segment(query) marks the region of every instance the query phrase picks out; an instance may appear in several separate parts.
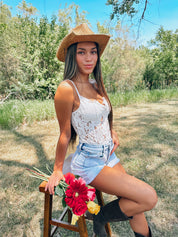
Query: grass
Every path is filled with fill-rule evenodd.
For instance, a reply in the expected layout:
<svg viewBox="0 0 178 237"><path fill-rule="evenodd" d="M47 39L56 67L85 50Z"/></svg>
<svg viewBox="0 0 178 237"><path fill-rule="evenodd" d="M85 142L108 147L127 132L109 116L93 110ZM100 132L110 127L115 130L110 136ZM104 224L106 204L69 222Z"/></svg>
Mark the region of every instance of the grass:
<svg viewBox="0 0 178 237"><path fill-rule="evenodd" d="M37 100L27 101L12 100L4 103L0 104L0 124L1 128L6 129L12 129L22 124L30 124L36 121L42 121L51 119L55 117L54 103L53 100L49 100L41 101ZM178 98L178 88L172 88L174 89L159 90L155 90L149 91L147 90L127 92L123 93L109 94L111 101L112 105L116 107L119 106L124 106L135 103L152 102L157 102L164 99L169 99Z"/></svg>
<svg viewBox="0 0 178 237"><path fill-rule="evenodd" d="M147 182L155 188L158 194L158 204L154 209L146 214L148 220L153 232L153 237L176 237L178 232L177 205L177 182L178 132L178 100L174 99L152 103L143 103L132 105L117 107L114 108L114 126L119 136L121 144L116 153L120 159L127 172ZM0 194L0 206L1 210L0 215L0 232L2 237L38 237L42 236L43 222L43 207L44 195L38 192L38 188L40 181L30 177L25 169L26 168L36 167L46 172L46 164L52 167L54 162L55 150L58 138L59 132L58 124L55 118L48 121L41 121L35 122L30 125L23 124L17 128L12 130L0 130ZM127 221L118 223L112 223L112 227L113 237L132 237L134 236ZM55 196L54 209L55 211L54 218L61 212L61 200ZM70 231L62 230L62 236L67 237L75 237L79 234ZM89 232L89 236L92 236L92 223L87 221L87 227ZM104 196L105 202L111 201L114 197L106 194ZM69 148L68 154L72 152L72 148ZM55 237L59 236L57 232Z"/></svg>
<svg viewBox="0 0 178 237"><path fill-rule="evenodd" d="M0 126L3 128L9 129L14 128L20 125L21 124L30 124L34 122L35 121L39 121L48 120L54 118L55 116L54 104L52 100L38 101L40 100L29 100L25 101L15 100L11 100L0 105Z"/></svg>
<svg viewBox="0 0 178 237"><path fill-rule="evenodd" d="M160 89L154 90L147 90L133 91L121 93L110 94L109 96L111 100L112 105L115 106L125 106L130 104L139 103L157 102L161 100L171 99L174 98L178 98L178 88L171 88L173 89L169 89L159 90Z"/></svg>

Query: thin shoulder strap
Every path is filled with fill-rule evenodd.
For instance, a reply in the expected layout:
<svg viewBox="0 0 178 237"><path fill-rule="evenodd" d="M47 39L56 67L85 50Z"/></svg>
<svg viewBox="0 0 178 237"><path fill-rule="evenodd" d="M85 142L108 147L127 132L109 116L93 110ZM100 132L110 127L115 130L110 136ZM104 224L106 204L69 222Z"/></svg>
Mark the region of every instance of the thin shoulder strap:
<svg viewBox="0 0 178 237"><path fill-rule="evenodd" d="M78 90L75 84L72 80L66 80L72 82L73 85L76 91L79 98L80 98L80 95Z"/></svg>

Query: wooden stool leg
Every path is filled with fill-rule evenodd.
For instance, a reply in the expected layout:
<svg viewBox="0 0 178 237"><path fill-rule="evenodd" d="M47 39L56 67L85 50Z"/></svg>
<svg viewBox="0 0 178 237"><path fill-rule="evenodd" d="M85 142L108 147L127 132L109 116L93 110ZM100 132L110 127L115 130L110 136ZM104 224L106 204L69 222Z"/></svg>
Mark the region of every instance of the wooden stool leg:
<svg viewBox="0 0 178 237"><path fill-rule="evenodd" d="M100 193L100 191L96 189L96 194L98 202L98 203L100 206L104 206L104 201L103 196L101 191ZM112 234L110 224L108 223L106 223L105 227L106 233L107 233L109 237L111 237Z"/></svg>
<svg viewBox="0 0 178 237"><path fill-rule="evenodd" d="M51 226L50 222L52 213L52 200L53 196L46 192L45 194L44 209L44 228L43 237L50 237L51 231Z"/></svg>
<svg viewBox="0 0 178 237"><path fill-rule="evenodd" d="M85 218L86 217L82 216L78 219L77 223L78 223L80 237L88 237L88 234L86 224Z"/></svg>
<svg viewBox="0 0 178 237"><path fill-rule="evenodd" d="M72 218L72 214L71 210L68 209L67 211L68 215L68 222L71 223Z"/></svg>

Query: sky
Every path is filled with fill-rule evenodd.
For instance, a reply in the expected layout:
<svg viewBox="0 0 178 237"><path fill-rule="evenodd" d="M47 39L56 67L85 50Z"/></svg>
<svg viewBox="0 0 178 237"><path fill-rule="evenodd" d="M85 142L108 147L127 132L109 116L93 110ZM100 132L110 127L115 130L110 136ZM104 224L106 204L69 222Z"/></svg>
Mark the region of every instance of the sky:
<svg viewBox="0 0 178 237"><path fill-rule="evenodd" d="M138 45L142 44L146 45L148 41L154 38L156 33L161 26L163 26L165 30L172 30L174 33L178 26L178 0L150 0L145 14L145 20L143 20L139 29L139 37L137 37ZM30 3L39 10L39 16L46 15L50 20L51 14L57 14L59 9L65 7L65 3L68 6L73 3L80 6L79 12L83 11L83 10L87 12L86 17L91 24L93 32L96 32L96 25L98 21L102 24L106 21L109 21L112 11L112 7L106 5L107 0L47 0L26 0L27 3ZM17 5L23 0L4 0L3 2L8 5L12 7L11 11L14 16L17 12ZM131 29L131 31L136 37L138 32L138 20L140 15L141 17L141 11L139 16L138 14L132 23L134 23ZM131 21L126 17L120 19L123 26L130 25Z"/></svg>

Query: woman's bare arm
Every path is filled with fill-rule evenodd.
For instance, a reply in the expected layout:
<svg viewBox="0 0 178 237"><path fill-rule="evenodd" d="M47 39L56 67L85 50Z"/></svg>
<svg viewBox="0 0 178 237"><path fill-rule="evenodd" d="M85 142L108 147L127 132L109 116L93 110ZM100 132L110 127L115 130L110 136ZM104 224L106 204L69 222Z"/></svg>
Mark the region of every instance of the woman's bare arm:
<svg viewBox="0 0 178 237"><path fill-rule="evenodd" d="M62 169L67 150L71 135L71 118L74 99L73 92L73 88L66 82L62 82L59 86L55 95L55 99L54 100L56 113L60 128L60 134L59 139L57 144L55 161L54 165L54 169L52 174L46 186L45 190L49 190L50 194L54 194L54 187L57 186L61 179L64 179Z"/></svg>

